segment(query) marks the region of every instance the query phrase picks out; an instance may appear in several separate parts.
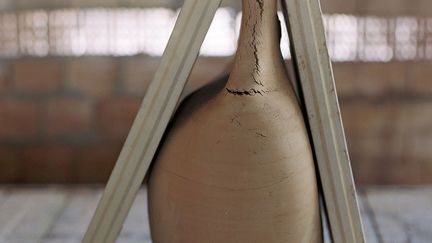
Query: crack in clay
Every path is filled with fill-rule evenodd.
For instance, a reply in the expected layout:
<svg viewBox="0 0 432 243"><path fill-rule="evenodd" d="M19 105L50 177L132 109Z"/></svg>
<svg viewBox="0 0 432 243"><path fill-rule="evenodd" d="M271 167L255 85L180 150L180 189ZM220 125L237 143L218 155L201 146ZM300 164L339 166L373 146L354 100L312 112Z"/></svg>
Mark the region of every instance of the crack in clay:
<svg viewBox="0 0 432 243"><path fill-rule="evenodd" d="M256 132L257 135L263 137L267 137L267 136L259 132Z"/></svg>
<svg viewBox="0 0 432 243"><path fill-rule="evenodd" d="M258 22L261 21L262 23L262 19L264 12L264 1L262 0L256 0L257 3L259 8L260 13L259 11L260 18L255 19L252 29L252 40L250 44L252 49L253 49L254 65L253 71L252 73L252 77L255 83L259 85L263 86L263 84L259 79L260 74L261 70L258 53L258 46L260 43L258 37L259 32L257 29ZM251 18L251 16L250 15L247 22L249 22Z"/></svg>
<svg viewBox="0 0 432 243"><path fill-rule="evenodd" d="M247 96L253 96L257 94L263 96L263 94L267 93L267 91L261 90L252 89L248 90L244 90L232 89L226 88L227 92L234 95L242 96L246 95Z"/></svg>
<svg viewBox="0 0 432 243"><path fill-rule="evenodd" d="M264 6L264 1L262 0L256 0L259 6L260 10L260 16L262 17L263 16Z"/></svg>
<svg viewBox="0 0 432 243"><path fill-rule="evenodd" d="M263 86L263 83L261 81L257 80L257 77L255 77L260 75L260 66L258 54L258 47L259 42L257 39L257 22L255 22L252 29L252 39L251 46L253 50L254 60L255 61L254 64L255 64L252 75L254 82L262 86Z"/></svg>

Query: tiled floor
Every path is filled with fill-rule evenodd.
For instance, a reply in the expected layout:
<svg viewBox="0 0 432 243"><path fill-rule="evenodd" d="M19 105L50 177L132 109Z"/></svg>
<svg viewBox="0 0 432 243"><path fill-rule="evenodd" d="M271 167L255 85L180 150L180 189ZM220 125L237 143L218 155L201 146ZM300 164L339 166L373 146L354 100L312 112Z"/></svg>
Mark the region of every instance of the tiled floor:
<svg viewBox="0 0 432 243"><path fill-rule="evenodd" d="M87 187L41 186L5 186L0 186L0 243L33 243L37 242L56 243L77 243L81 240L102 192L102 187ZM432 243L432 187L411 187L403 188L375 187L373 188L362 188L359 191L361 212L363 219L367 243ZM148 225L146 191L141 190L117 242L127 243L151 242Z"/></svg>

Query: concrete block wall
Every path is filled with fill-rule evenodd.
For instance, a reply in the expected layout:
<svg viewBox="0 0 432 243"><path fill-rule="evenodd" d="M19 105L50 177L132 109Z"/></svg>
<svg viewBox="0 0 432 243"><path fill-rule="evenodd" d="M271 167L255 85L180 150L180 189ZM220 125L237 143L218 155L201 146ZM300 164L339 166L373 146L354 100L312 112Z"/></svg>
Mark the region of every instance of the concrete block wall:
<svg viewBox="0 0 432 243"><path fill-rule="evenodd" d="M106 182L158 63L158 58L140 56L126 58L112 57L73 57L26 58L2 60L0 64L0 168L0 182ZM392 62L388 63L335 63L334 68L341 107L355 177L359 184L432 184L432 132L432 86L429 81L432 76L431 62ZM188 92L218 77L231 62L230 58L208 58L199 59L185 91Z"/></svg>

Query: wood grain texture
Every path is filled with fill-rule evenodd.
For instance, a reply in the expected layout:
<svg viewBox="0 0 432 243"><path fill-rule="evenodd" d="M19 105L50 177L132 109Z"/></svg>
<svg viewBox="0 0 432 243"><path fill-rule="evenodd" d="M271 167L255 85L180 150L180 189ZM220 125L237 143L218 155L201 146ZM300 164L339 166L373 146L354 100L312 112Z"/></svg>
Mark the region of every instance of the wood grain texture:
<svg viewBox="0 0 432 243"><path fill-rule="evenodd" d="M351 242L355 243L364 241L363 231L358 208L355 189L344 134L330 60L326 44L325 35L320 6L318 0L283 0L284 13L291 40L293 57L297 68L303 94L315 152L321 180L333 238L334 242L339 243Z"/></svg>
<svg viewBox="0 0 432 243"><path fill-rule="evenodd" d="M221 1L217 0L202 1L198 0L187 0L184 4L158 69L146 95L113 171L88 230L83 240L86 243L109 243L115 241L145 175L169 120L172 115L186 81L195 61L202 43L216 11Z"/></svg>
<svg viewBox="0 0 432 243"><path fill-rule="evenodd" d="M0 238L2 243L17 242L21 243L25 242L62 243L78 243L91 219L91 212L95 209L98 199L103 191L101 187L68 187L64 186L55 188L44 186L31 187L27 186L9 186L1 185L0 191L4 192L3 197L6 201L0 205ZM432 205L432 187L424 187L371 187L361 188L359 195L360 211L365 227L365 234L367 242L374 243L430 243L432 219L430 212ZM27 201L38 201L39 205L53 205L53 193L67 197L64 205L57 210L44 211L44 217L54 219L50 224L54 224L54 228L44 226L39 228L48 228L44 238L35 240L29 239L22 241L10 240L13 239L25 239L16 234L33 234L35 229L30 227L24 227L30 232L26 233L21 230L3 230L13 219L25 213L28 207L23 207ZM117 242L122 243L152 243L147 232L149 233L146 197L147 197L147 189L141 188ZM23 217L20 223L27 225L35 225L46 221L41 221L39 217ZM325 243L331 243L328 239Z"/></svg>
<svg viewBox="0 0 432 243"><path fill-rule="evenodd" d="M62 212L60 213L56 223L43 240L47 242L62 242L63 240L67 240L67 242L79 242L84 234L86 230L97 204L97 202L100 198L102 193L100 189L90 188L65 189L68 195L67 203Z"/></svg>
<svg viewBox="0 0 432 243"><path fill-rule="evenodd" d="M376 222L376 228L381 242L403 243L408 242L427 243L431 242L432 236L432 206L432 192L430 187L420 187L412 188L409 187L405 188L371 188L366 190L365 197L369 204Z"/></svg>
<svg viewBox="0 0 432 243"><path fill-rule="evenodd" d="M44 237L51 231L58 216L62 212L67 199L67 192L54 188L41 191L29 189L16 191L11 191L4 202L0 205L0 242L18 242L22 243L39 242L43 242Z"/></svg>

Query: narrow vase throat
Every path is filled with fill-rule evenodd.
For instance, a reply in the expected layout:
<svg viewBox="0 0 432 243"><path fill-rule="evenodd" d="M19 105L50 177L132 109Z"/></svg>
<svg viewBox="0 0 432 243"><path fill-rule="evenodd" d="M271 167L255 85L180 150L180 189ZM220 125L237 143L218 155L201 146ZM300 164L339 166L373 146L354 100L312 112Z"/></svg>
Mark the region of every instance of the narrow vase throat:
<svg viewBox="0 0 432 243"><path fill-rule="evenodd" d="M265 86L267 81L263 79L263 76L271 75L283 69L280 48L280 25L277 16L277 0L243 0L243 11L239 41L233 69L226 87L236 90L243 90L255 88L261 89Z"/></svg>

